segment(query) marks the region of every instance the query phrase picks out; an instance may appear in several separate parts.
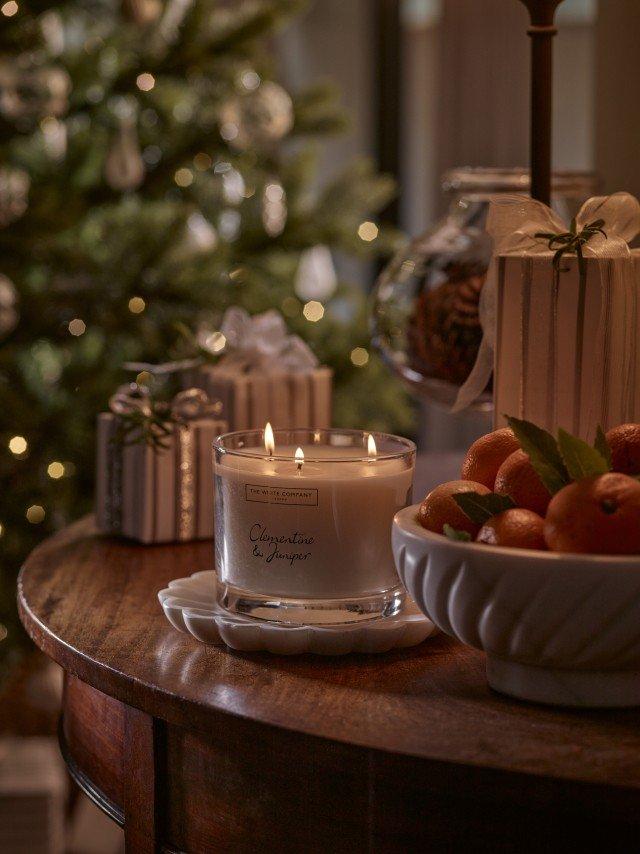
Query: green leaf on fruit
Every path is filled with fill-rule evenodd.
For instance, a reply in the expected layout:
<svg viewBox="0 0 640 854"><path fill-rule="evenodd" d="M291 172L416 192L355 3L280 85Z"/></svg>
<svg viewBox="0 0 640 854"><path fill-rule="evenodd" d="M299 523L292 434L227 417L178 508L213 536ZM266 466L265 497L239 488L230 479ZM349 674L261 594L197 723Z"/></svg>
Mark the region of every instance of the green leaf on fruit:
<svg viewBox="0 0 640 854"><path fill-rule="evenodd" d="M483 494L475 492L459 492L452 496L460 508L471 521L481 525L494 516L506 510L516 507L515 503L510 496L497 493L491 493Z"/></svg>
<svg viewBox="0 0 640 854"><path fill-rule="evenodd" d="M455 541L466 542L470 542L472 538L468 532L455 529L450 525L445 523L443 526L443 532L445 536L451 540Z"/></svg>
<svg viewBox="0 0 640 854"><path fill-rule="evenodd" d="M594 447L606 461L608 467L607 471L612 470L612 452L605 434L600 425L598 425Z"/></svg>
<svg viewBox="0 0 640 854"><path fill-rule="evenodd" d="M556 493L570 482L570 477L560 452L556 439L547 431L527 421L507 416L507 421L519 442L522 449L529 457L531 464L545 486L552 495Z"/></svg>
<svg viewBox="0 0 640 854"><path fill-rule="evenodd" d="M610 467L606 459L597 449L592 447L583 440L571 435L560 427L558 434L558 444L561 455L571 479L576 480L601 475L609 471Z"/></svg>

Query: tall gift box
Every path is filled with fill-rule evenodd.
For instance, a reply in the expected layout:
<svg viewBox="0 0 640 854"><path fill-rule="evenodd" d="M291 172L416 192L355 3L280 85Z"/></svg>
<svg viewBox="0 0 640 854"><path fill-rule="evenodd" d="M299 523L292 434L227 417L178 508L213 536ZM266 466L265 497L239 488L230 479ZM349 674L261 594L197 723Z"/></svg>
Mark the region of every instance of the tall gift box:
<svg viewBox="0 0 640 854"><path fill-rule="evenodd" d="M126 387L110 401L112 411L99 414L97 426L97 469L96 514L99 529L106 533L127 537L146 543L156 543L213 538L213 484L211 446L216 436L227 431L227 423L210 414L208 401L204 392L195 389L179 393L174 399L154 441L146 441L142 427L135 427L125 437L123 427L132 409L137 412L149 402L130 395Z"/></svg>
<svg viewBox="0 0 640 854"><path fill-rule="evenodd" d="M502 426L505 413L532 421L555 434L559 427L593 442L598 424L606 430L619 424L640 420L640 400L638 350L639 337L638 294L640 286L640 253L633 249L627 258L585 258L585 271L581 277L577 257L563 259L560 271L555 270L550 258L501 256L498 261L496 335L494 386L496 424Z"/></svg>
<svg viewBox="0 0 640 854"><path fill-rule="evenodd" d="M252 317L238 307L227 310L221 329L225 346L224 353L216 364L205 364L186 369L183 373L182 386L202 388L212 400L221 401L223 415L231 430L262 429L268 420L276 428L312 427L323 428L331 426L332 372L330 368L319 366L316 357L298 336L290 335L281 316L274 310Z"/></svg>
<svg viewBox="0 0 640 854"><path fill-rule="evenodd" d="M458 398L458 410L484 388L493 367L495 426L503 426L507 415L526 419L554 433L559 427L592 442L599 424L604 430L622 423L640 420L640 313L639 309L640 253L627 245L640 230L640 203L626 192L587 200L569 227L544 204L519 195L492 200L486 227L494 240L495 256L482 294L480 312L484 336L476 366Z"/></svg>

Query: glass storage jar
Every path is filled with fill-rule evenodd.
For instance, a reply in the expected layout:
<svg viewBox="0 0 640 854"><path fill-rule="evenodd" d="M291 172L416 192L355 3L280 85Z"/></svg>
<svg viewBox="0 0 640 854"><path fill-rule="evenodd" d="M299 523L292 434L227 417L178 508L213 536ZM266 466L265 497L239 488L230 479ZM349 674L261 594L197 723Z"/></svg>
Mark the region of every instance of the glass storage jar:
<svg viewBox="0 0 640 854"><path fill-rule="evenodd" d="M449 407L474 365L482 335L478 312L480 295L492 253L492 242L484 227L491 197L497 194L528 194L530 184L528 171L523 169L457 168L444 174L442 188L452 201L445 217L399 252L382 273L376 285L373 306L373 340L385 360L412 388L418 396ZM596 182L593 174L584 172L556 172L552 182L552 206L567 223L576 214L582 202L594 193ZM491 385L473 406L483 412L492 409Z"/></svg>

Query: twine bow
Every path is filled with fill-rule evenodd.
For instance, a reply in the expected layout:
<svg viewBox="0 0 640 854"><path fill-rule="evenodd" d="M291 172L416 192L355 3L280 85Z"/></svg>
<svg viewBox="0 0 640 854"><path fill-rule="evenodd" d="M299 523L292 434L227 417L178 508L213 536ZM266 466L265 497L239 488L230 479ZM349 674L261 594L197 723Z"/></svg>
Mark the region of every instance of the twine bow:
<svg viewBox="0 0 640 854"><path fill-rule="evenodd" d="M640 202L629 193L620 192L608 196L594 197L586 201L568 228L556 213L542 203L525 196L498 196L491 201L486 227L494 242L493 257L480 298L479 314L483 335L476 361L470 375L459 391L452 412L458 412L469 406L485 389L493 371L496 329L497 257L503 255L540 256L549 255L557 275L566 270L561 267L562 258L569 253L576 253L580 277L586 277L586 256L598 258L630 257L629 243L640 231Z"/></svg>
<svg viewBox="0 0 640 854"><path fill-rule="evenodd" d="M155 448L167 448L169 438L176 424L185 424L191 421L216 414L216 404L211 402L206 392L202 389L192 388L180 392L170 401L157 400L148 387L134 383L122 385L109 400L109 408L119 419L119 428L114 439L121 444L130 444L143 443Z"/></svg>
<svg viewBox="0 0 640 854"><path fill-rule="evenodd" d="M598 219L586 225L582 230L578 232L577 219L573 217L569 231L558 234L550 232L537 232L534 236L548 241L548 249L555 252L553 259L553 266L558 271L565 271L560 266L563 255L567 253L575 252L577 256L580 275L586 275L586 264L584 256L583 247L592 237L599 233L606 238L607 234L603 229L604 219Z"/></svg>

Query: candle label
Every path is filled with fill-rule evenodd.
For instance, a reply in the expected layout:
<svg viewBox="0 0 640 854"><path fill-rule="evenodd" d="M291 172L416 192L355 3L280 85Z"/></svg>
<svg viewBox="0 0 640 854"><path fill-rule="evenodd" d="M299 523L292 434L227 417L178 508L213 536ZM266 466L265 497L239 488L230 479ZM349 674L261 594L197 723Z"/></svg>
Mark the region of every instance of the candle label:
<svg viewBox="0 0 640 854"><path fill-rule="evenodd" d="M267 564L277 561L284 561L292 567L299 561L307 561L313 553L305 548L315 543L315 538L299 531L295 531L285 534L272 533L267 527L258 521L251 526L249 533L249 539L252 545L252 556L263 559Z"/></svg>
<svg viewBox="0 0 640 854"><path fill-rule="evenodd" d="M312 488L292 488L245 484L245 501L269 504L303 506L318 506L318 489Z"/></svg>

